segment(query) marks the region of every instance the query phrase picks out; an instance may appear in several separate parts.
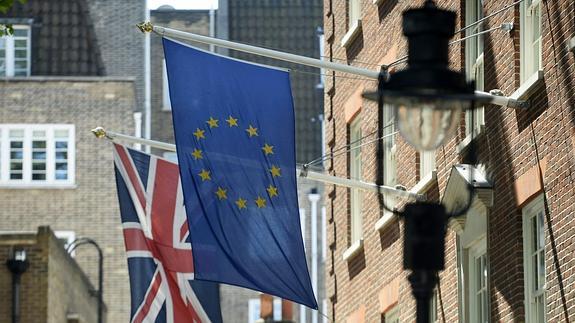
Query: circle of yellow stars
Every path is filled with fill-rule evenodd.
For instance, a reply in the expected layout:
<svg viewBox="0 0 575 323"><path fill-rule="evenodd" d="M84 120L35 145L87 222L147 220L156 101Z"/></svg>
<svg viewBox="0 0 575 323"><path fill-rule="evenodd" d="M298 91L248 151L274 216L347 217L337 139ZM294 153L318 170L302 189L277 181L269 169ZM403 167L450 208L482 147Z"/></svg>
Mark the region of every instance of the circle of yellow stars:
<svg viewBox="0 0 575 323"><path fill-rule="evenodd" d="M250 200L241 196L232 199L228 197L228 188L219 186L214 191L215 198L219 201L225 201L229 200L233 201L233 205L240 211L247 209L251 204L260 209L268 207L268 200L265 196L270 200L278 197L280 193L277 187L272 182L265 190L268 194L258 194L255 199ZM252 124L249 124L244 130L249 139L254 139L259 136L259 129ZM212 181L212 172L208 169L203 168L197 174L202 183ZM206 139L206 130L199 127L192 133L196 140L197 144ZM271 157L274 153L274 146L265 141L261 149L265 157ZM229 128L240 128L239 119L229 115L224 124ZM220 128L220 120L211 116L205 122L207 129ZM281 168L273 164L267 169L272 179L281 177ZM197 147L192 150L191 155L194 161L199 161L205 158L201 147Z"/></svg>

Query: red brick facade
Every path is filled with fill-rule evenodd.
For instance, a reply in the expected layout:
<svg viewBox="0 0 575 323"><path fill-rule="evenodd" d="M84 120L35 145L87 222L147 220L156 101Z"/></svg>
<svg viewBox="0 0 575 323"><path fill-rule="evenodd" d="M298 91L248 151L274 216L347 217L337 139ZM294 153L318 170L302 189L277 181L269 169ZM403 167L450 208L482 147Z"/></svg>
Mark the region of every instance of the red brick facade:
<svg viewBox="0 0 575 323"><path fill-rule="evenodd" d="M543 78L526 98L532 104L528 110L520 110L492 105L485 106L485 127L477 137L480 167L493 187L493 202L485 206L488 273L489 316L493 322L525 322L522 208L544 191L549 209L545 217L546 318L548 322L559 322L575 316L575 251L574 190L575 172L575 56L567 48L568 41L575 36L575 7L572 0L542 1L541 10L542 60ZM345 261L342 255L350 245L350 191L345 188L327 185L326 189L328 228L328 257L326 265L327 296L329 300L329 317L336 322L379 322L391 308L398 308L400 322L414 322L415 310L406 271L402 270L403 223L395 219L380 231L375 228L376 221L382 216L376 193L363 193L362 212L363 249ZM378 64L388 64L406 54L406 42L401 33L401 12L424 1L361 1L361 31L343 47L342 40L348 29L348 1L325 0L324 5L325 55L334 61L379 70ZM360 89L375 90L377 82L336 72L336 77L326 77L325 105L327 153L349 143L348 134L350 115L360 111L353 117L361 118L363 135L377 131L378 120L377 105L373 102L352 99ZM509 97L522 85L520 78L520 9L518 5L487 19L484 30L511 21L515 29L509 33L499 30L486 34L484 40L485 90L499 89ZM441 275L437 313L439 321L454 322L461 318L459 302L457 234L449 228L446 243L446 268ZM429 199L440 200L444 198L452 166L462 163L463 157L457 148L465 137L464 120L455 137L435 152L437 178L425 190ZM396 136L397 183L411 189L420 181L419 167L420 155L400 137ZM377 160L375 143L362 146L362 178L369 182L376 182ZM333 176L349 177L349 159L341 155L326 163L326 168ZM461 42L450 47L451 68L462 71L465 67L465 44ZM464 25L465 0L457 1L436 1L440 7L458 12L457 29ZM485 1L483 15L489 15L514 1ZM407 65L401 64L394 68L401 69Z"/></svg>

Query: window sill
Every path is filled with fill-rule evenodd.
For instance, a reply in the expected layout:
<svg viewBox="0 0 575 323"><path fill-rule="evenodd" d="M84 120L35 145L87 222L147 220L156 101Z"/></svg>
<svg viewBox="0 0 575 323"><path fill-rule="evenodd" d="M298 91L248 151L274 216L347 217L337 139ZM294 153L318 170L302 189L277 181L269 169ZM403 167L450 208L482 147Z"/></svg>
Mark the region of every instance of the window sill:
<svg viewBox="0 0 575 323"><path fill-rule="evenodd" d="M395 218L395 214L392 212L385 210L383 216L376 222L374 227L376 232L380 231L387 227Z"/></svg>
<svg viewBox="0 0 575 323"><path fill-rule="evenodd" d="M343 260L345 261L349 261L363 250L363 239L359 239L354 242L349 248L344 251L343 256Z"/></svg>
<svg viewBox="0 0 575 323"><path fill-rule="evenodd" d="M517 100L524 100L528 98L544 78L543 70L539 70L526 80L510 97L511 98Z"/></svg>
<svg viewBox="0 0 575 323"><path fill-rule="evenodd" d="M361 20L359 19L360 20L356 20L348 31L343 37L341 41L341 46L347 48L356 37L361 32L362 26Z"/></svg>
<svg viewBox="0 0 575 323"><path fill-rule="evenodd" d="M435 182L437 178L437 173L435 169L424 176L415 186L410 189L410 192L420 194L426 191L429 186L434 182Z"/></svg>
<svg viewBox="0 0 575 323"><path fill-rule="evenodd" d="M38 184L24 183L4 183L0 185L0 190L3 189L76 189L78 185L71 183L62 184L52 183Z"/></svg>

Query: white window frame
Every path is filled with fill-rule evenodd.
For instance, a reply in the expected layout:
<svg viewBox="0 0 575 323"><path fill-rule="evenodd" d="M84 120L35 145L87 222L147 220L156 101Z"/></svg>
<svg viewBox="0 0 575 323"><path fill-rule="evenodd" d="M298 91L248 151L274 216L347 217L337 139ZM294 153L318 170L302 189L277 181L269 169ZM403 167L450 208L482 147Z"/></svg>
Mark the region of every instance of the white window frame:
<svg viewBox="0 0 575 323"><path fill-rule="evenodd" d="M362 11L361 0L347 0L347 30L346 34L342 37L341 44L342 47L347 47L356 37L360 32L362 27L361 12Z"/></svg>
<svg viewBox="0 0 575 323"><path fill-rule="evenodd" d="M384 147L383 152L383 172L384 174L383 185L392 187L397 184L396 150L397 150L395 137L394 133L396 132L394 109L388 104L384 104L383 111L383 143ZM385 194L384 198L386 205L390 208L395 208L396 200L391 194ZM383 213L392 213L386 210L385 209Z"/></svg>
<svg viewBox="0 0 575 323"><path fill-rule="evenodd" d="M526 312L525 315L526 323L539 322L546 322L546 286L545 245L545 210L544 206L543 195L540 195L522 209L523 225L523 248L524 268L525 308ZM537 222L535 224L537 232L537 250L534 249L533 242L534 240L532 223L533 219ZM535 255L538 264L543 261L542 273L537 274L537 268L533 265L532 260ZM538 278L537 283L543 280L542 284L538 289L533 287L535 278ZM536 298L542 297L542 302L536 305Z"/></svg>
<svg viewBox="0 0 575 323"><path fill-rule="evenodd" d="M486 240L484 236L482 239L474 244L469 248L468 255L469 283L469 291L468 295L469 305L469 323L482 323L489 322L489 291L488 287L489 283L489 271L486 248ZM477 270L477 261L479 261L481 267L480 271ZM481 300L477 299L480 295Z"/></svg>
<svg viewBox="0 0 575 323"><path fill-rule="evenodd" d="M419 167L420 181L428 176L435 170L436 166L435 150L430 150L432 151L420 151L419 153L420 161L419 159L420 164Z"/></svg>
<svg viewBox="0 0 575 323"><path fill-rule="evenodd" d="M483 35L479 35L471 37L465 41L466 68L467 80L474 80L476 84L476 90L484 91L484 39ZM465 7L465 17L466 25L469 25L484 17L483 10L483 2L486 0L466 0ZM485 124L484 119L484 106L477 106L473 117L474 121L474 125L471 124L472 118L472 111L466 111L465 118L465 127L466 135L470 136L472 127L477 133L481 131L481 127ZM474 27L467 30L466 36L471 36L483 30L483 23L479 23Z"/></svg>
<svg viewBox="0 0 575 323"><path fill-rule="evenodd" d="M361 129L361 121L357 116L350 124L350 179L361 180L362 170L362 165L361 146L361 138L362 134ZM362 227L363 223L362 214L362 191L357 188L350 188L350 208L351 212L350 216L351 222L351 241L350 245L353 245L355 242L363 239L363 232Z"/></svg>
<svg viewBox="0 0 575 323"><path fill-rule="evenodd" d="M19 25L13 25L14 31L16 34L16 30L26 30L27 34L25 37L17 36L13 35L9 36L5 36L0 39L0 41L4 42L5 58L5 71L4 75L0 75L0 77L15 77L15 41L25 39L27 40L26 53L26 60L27 64L26 69L26 75L17 75L22 77L26 76L30 76L31 66L31 29L29 25Z"/></svg>
<svg viewBox="0 0 575 323"><path fill-rule="evenodd" d="M248 302L248 318L247 322L250 323L254 323L260 319L260 308L261 304L259 298L254 298L256 299L249 299Z"/></svg>
<svg viewBox="0 0 575 323"><path fill-rule="evenodd" d="M0 124L0 188L75 188L75 126L70 124ZM32 180L32 144L34 131L45 131L46 149L46 180ZM25 133L22 138L23 144L23 156L22 179L10 179L10 130L21 130ZM54 133L58 130L64 130L68 131L67 143L67 179L59 180L55 180L56 153Z"/></svg>
<svg viewBox="0 0 575 323"><path fill-rule="evenodd" d="M541 20L542 3L541 0L526 0L521 2L520 7L520 76L521 84L525 83L536 75L538 75L540 70L542 70L542 53ZM538 29L539 33L537 39L533 40L534 34ZM534 49L535 45L537 48L537 53ZM532 13L536 11L536 16ZM538 23L538 27L534 25Z"/></svg>
<svg viewBox="0 0 575 323"><path fill-rule="evenodd" d="M397 305L391 309L384 313L384 322L387 323L399 323L399 315L400 313Z"/></svg>
<svg viewBox="0 0 575 323"><path fill-rule="evenodd" d="M169 88L169 84L167 72L166 60L162 58L162 110L167 111L171 111L171 102Z"/></svg>
<svg viewBox="0 0 575 323"><path fill-rule="evenodd" d="M322 28L318 27L317 35L318 39L319 47L319 59L323 61L324 59L324 53L325 45L324 47L325 36ZM325 69L321 68L320 71L319 81L316 85L317 90L318 89L324 89L325 85L325 73L326 73Z"/></svg>

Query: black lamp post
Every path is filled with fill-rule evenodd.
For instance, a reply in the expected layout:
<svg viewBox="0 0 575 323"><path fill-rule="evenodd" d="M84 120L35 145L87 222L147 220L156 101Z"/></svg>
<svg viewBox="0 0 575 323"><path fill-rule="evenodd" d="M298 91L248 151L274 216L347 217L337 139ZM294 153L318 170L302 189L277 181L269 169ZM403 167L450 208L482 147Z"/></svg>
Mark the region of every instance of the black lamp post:
<svg viewBox="0 0 575 323"><path fill-rule="evenodd" d="M103 323L103 261L103 254L102 250L98 244L92 239L88 238L79 238L75 240L68 246L67 251L70 255L77 247L87 244L89 244L93 246L97 249L99 258L98 265L98 288L97 295L98 299L97 318L98 323Z"/></svg>
<svg viewBox="0 0 575 323"><path fill-rule="evenodd" d="M8 268L12 274L12 323L20 323L20 283L21 275L27 270L29 266L29 262L26 256L26 251L23 249L19 250L16 250L11 253L10 257L7 261L6 264Z"/></svg>
<svg viewBox="0 0 575 323"><path fill-rule="evenodd" d="M454 12L438 9L432 0L427 0L423 7L409 10L403 13L403 31L408 40L408 67L387 77L381 76L377 93L364 93L365 98L378 101L380 110L384 108L384 103L394 109L396 123L402 136L418 150L433 150L441 145L454 134L461 120L461 113L465 110L473 108L477 98L474 93L474 82L467 82L464 74L448 69L448 41L454 35L456 14ZM404 221L404 269L412 270L409 279L417 305L417 323L428 323L431 296L437 283L438 272L444 269L445 249L445 237L449 218L461 215L469 209L473 195L473 189L469 187L469 197L467 205L458 211L449 213L442 204L430 202L408 203L402 211L395 211ZM471 145L470 155L475 156L474 146Z"/></svg>

